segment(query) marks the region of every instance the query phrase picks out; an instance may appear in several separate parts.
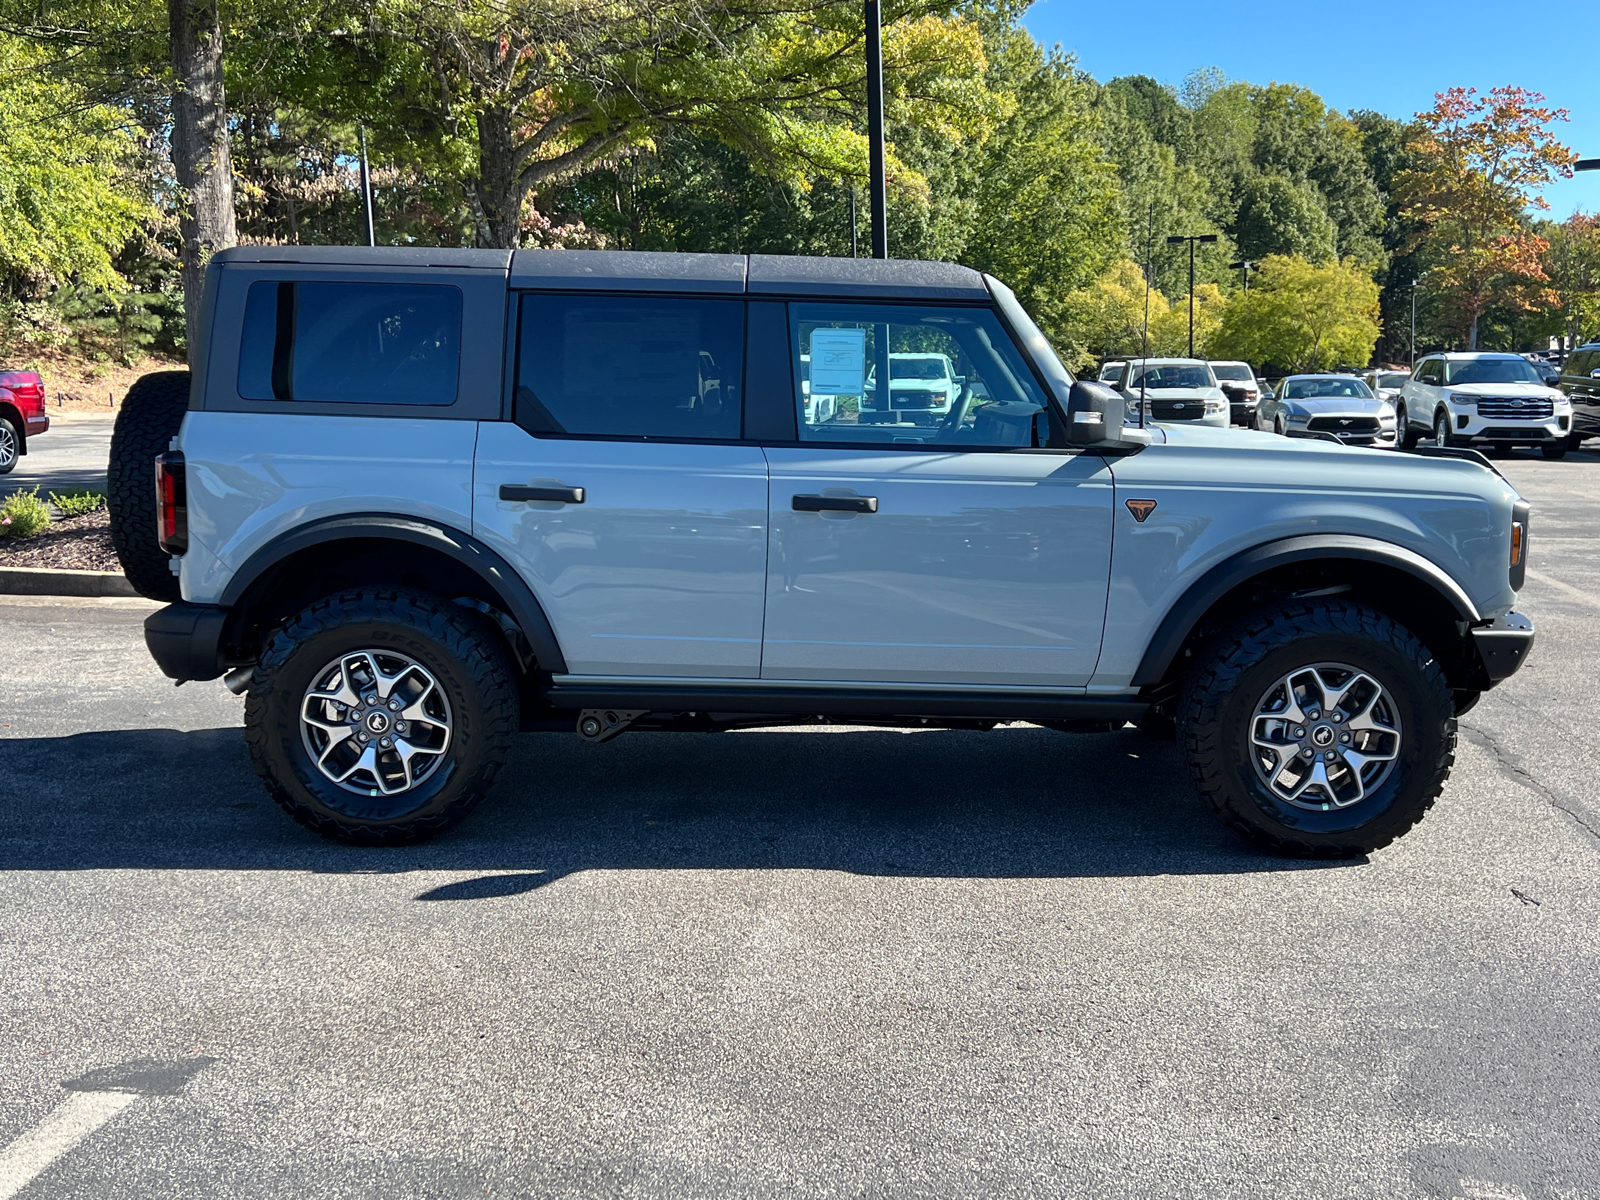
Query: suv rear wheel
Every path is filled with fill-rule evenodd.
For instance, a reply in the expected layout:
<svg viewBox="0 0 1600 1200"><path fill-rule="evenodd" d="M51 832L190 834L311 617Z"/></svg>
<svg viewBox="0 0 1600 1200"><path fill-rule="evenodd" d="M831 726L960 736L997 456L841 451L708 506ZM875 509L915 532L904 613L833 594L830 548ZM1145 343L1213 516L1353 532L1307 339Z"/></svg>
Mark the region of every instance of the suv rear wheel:
<svg viewBox="0 0 1600 1200"><path fill-rule="evenodd" d="M1453 762L1456 727L1452 691L1432 654L1407 630L1372 608L1341 601L1304 602L1251 616L1218 639L1208 659L1188 678L1180 708L1181 731L1196 787L1227 824L1244 837L1278 853L1313 858L1346 858L1384 847L1417 823L1437 799Z"/></svg>
<svg viewBox="0 0 1600 1200"><path fill-rule="evenodd" d="M0 476L13 470L19 460L22 442L21 434L8 418L0 416Z"/></svg>
<svg viewBox="0 0 1600 1200"><path fill-rule="evenodd" d="M499 635L477 613L424 593L376 587L343 593L311 604L271 638L253 674L246 709L247 743L254 766L276 801L300 823L330 838L360 844L405 844L437 834L464 818L489 790L503 766L519 721L514 673Z"/></svg>

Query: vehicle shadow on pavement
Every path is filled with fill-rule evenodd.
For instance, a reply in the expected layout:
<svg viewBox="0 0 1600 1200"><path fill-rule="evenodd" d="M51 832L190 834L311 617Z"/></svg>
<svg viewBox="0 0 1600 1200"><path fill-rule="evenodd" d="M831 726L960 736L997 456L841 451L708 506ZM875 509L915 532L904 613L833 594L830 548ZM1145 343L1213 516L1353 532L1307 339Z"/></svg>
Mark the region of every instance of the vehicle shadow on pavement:
<svg viewBox="0 0 1600 1200"><path fill-rule="evenodd" d="M496 873L434 889L417 898L432 901L484 899L531 890L585 869L808 869L909 877L1030 878L1228 873L1336 868L1350 864L1306 864L1258 853L1222 827L1191 790L1176 746L1128 732L1070 736L1027 725L988 731L747 732L735 734L628 734L598 747L561 733L521 736L495 792L463 825L428 844L387 850L332 844L293 824L271 801L251 770L238 728L184 732L156 729L0 740L0 870L59 870L120 868L271 869L329 872L460 870Z"/></svg>

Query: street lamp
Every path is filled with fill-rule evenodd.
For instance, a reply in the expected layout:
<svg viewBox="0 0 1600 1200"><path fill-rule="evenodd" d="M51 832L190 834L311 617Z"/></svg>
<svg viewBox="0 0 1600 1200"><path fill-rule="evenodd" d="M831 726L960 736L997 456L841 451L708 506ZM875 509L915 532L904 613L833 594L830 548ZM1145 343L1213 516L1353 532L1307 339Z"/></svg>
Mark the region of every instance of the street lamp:
<svg viewBox="0 0 1600 1200"><path fill-rule="evenodd" d="M1243 289L1247 294L1249 285L1249 277L1250 271L1258 265L1248 260L1241 260L1229 264L1230 269L1241 270L1243 275Z"/></svg>
<svg viewBox="0 0 1600 1200"><path fill-rule="evenodd" d="M1218 234L1204 235L1172 235L1167 238L1168 245L1189 242L1189 322L1188 357L1194 358L1194 295L1195 249L1196 243L1217 243Z"/></svg>
<svg viewBox="0 0 1600 1200"><path fill-rule="evenodd" d="M866 77L869 147L869 198L872 250L872 258L887 259L887 231L885 165L883 77L880 0L865 0L866 48Z"/></svg>
<svg viewBox="0 0 1600 1200"><path fill-rule="evenodd" d="M1600 158L1578 159L1574 165L1574 171L1580 171L1600 170Z"/></svg>
<svg viewBox="0 0 1600 1200"><path fill-rule="evenodd" d="M1416 291L1421 281L1414 279L1411 283L1411 317L1410 340L1410 364L1414 373L1416 365Z"/></svg>

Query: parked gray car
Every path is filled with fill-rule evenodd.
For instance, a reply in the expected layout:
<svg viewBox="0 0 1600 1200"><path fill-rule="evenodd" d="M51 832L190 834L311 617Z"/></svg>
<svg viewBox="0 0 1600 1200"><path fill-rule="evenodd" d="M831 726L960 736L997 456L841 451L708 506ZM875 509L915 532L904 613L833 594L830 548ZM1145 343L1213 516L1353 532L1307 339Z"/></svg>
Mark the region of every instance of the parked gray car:
<svg viewBox="0 0 1600 1200"><path fill-rule="evenodd" d="M146 642L160 668L177 681L217 679L246 696L244 742L270 794L297 821L335 839L388 845L433 835L464 818L505 770L517 731L566 731L598 744L629 730L708 732L815 721L984 730L1015 719L1082 734L1133 723L1177 736L1198 791L1234 830L1278 852L1324 858L1370 852L1408 831L1439 797L1453 759L1457 715L1522 663L1535 635L1513 606L1525 571L1529 507L1503 478L1469 457L1411 457L1190 425L1126 428L1123 398L1099 383L1074 381L1010 290L994 278L944 263L623 252L321 249L259 246L221 251L208 266L193 371L142 378L120 410L110 472L113 532L130 579L167 605L146 620ZM938 419L869 402L868 380L892 380L893 353L946 355L958 393ZM539 750L515 760L537 780Z"/></svg>
<svg viewBox="0 0 1600 1200"><path fill-rule="evenodd" d="M1393 404L1375 397L1363 380L1356 376L1336 374L1308 374L1287 377L1280 382L1273 397L1260 401L1255 420L1256 428L1282 435L1323 434L1350 445L1393 449L1396 442L1396 419Z"/></svg>

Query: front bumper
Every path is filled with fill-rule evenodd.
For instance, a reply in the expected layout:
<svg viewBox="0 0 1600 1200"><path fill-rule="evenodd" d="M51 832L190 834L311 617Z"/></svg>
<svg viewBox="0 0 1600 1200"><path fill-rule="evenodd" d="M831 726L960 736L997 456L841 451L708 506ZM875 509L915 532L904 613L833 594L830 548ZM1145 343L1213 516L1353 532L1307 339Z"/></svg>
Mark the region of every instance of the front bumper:
<svg viewBox="0 0 1600 1200"><path fill-rule="evenodd" d="M177 681L208 680L220 677L225 672L221 642L229 610L221 607L178 601L149 615L144 623L146 644L153 658L165 675Z"/></svg>
<svg viewBox="0 0 1600 1200"><path fill-rule="evenodd" d="M1471 633L1491 686L1511 676L1520 668L1533 644L1536 631L1531 621L1524 615L1511 610L1488 625L1471 629Z"/></svg>
<svg viewBox="0 0 1600 1200"><path fill-rule="evenodd" d="M1571 431L1572 418L1568 412L1559 412L1547 419L1527 422L1483 417L1474 411L1461 410L1455 414L1451 436L1452 443L1463 445L1498 445L1503 446L1552 444L1565 441Z"/></svg>

